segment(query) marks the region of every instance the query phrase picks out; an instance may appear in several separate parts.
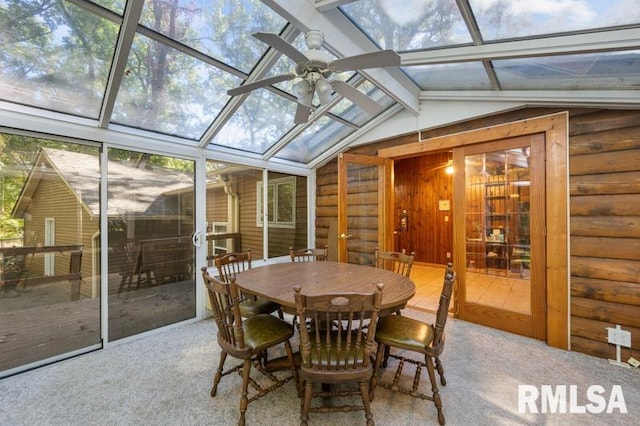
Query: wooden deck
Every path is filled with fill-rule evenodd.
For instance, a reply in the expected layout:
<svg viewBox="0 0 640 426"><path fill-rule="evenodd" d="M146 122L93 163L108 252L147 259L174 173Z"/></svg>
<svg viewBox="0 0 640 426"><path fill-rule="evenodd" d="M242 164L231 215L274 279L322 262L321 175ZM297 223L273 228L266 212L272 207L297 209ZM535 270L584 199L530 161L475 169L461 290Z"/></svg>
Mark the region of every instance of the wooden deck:
<svg viewBox="0 0 640 426"><path fill-rule="evenodd" d="M66 353L101 344L100 323L100 298L87 298L69 302L68 286L50 284L37 287L32 290L21 293L16 297L0 299L0 372ZM192 280L124 291L118 298L116 294L110 294L109 311L109 336L110 340L135 334L191 318L195 316L195 296ZM118 277L114 278L112 288L117 289Z"/></svg>

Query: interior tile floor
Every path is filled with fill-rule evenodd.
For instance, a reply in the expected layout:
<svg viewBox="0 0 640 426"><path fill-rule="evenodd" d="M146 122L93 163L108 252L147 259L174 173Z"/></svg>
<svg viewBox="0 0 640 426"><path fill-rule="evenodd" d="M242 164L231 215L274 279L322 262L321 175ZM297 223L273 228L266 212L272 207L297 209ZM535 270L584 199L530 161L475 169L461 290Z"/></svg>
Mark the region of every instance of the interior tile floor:
<svg viewBox="0 0 640 426"><path fill-rule="evenodd" d="M471 302L504 309L526 314L530 313L530 289L529 280L519 278L477 273L467 271L467 280L466 284L467 300ZM410 277L416 285L416 294L408 303L408 307L429 312L436 312L443 283L444 265L439 265L420 263L414 263Z"/></svg>

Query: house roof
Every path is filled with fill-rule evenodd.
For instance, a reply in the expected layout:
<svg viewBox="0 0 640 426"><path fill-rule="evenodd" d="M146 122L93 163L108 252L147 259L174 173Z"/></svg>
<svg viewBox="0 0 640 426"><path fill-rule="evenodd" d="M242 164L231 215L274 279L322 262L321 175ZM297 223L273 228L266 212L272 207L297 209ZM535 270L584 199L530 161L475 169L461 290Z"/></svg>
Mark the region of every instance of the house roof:
<svg viewBox="0 0 640 426"><path fill-rule="evenodd" d="M268 164L307 170L353 145L374 128L395 125L398 133L417 131L407 117L437 116L439 103L455 102L458 109L477 102L510 102L514 105L573 106L616 108L637 108L640 102L640 11L635 0L545 0L423 0L401 1L379 0L171 0L167 1L77 0L58 2L0 2L0 42L0 125L43 128L32 123L44 123L49 133L171 152L204 152L207 157L247 165ZM384 109L373 115L336 93L328 104L315 100L309 122L296 125L293 119L297 104L292 82L283 82L230 98L227 89L293 71L293 61L251 35L256 32L273 32L304 52L304 33L314 28L325 34L323 48L335 59L390 48L401 54L400 67L364 69L335 75L375 99Z"/></svg>
<svg viewBox="0 0 640 426"><path fill-rule="evenodd" d="M122 217L128 214L134 214L138 216L159 216L174 215L178 212L173 204L161 202L165 197L180 190L193 189L193 174L170 169L150 166L140 168L129 162L108 161L109 182L108 187L108 217ZM17 201L12 216L21 218L29 207L34 194L44 179L60 178L80 201L84 209L92 216L99 217L100 175L99 159L97 155L47 148L43 148L37 158Z"/></svg>

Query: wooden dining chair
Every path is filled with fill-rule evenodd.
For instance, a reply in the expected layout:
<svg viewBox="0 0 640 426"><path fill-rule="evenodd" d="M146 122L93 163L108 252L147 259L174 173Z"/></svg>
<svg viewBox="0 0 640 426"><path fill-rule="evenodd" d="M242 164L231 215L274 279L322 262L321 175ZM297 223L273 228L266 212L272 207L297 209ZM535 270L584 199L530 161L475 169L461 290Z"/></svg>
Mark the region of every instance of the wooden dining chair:
<svg viewBox="0 0 640 426"><path fill-rule="evenodd" d="M292 261L306 262L315 261L327 261L328 255L328 247L326 246L323 248L311 248L295 249L291 246L289 250L290 256Z"/></svg>
<svg viewBox="0 0 640 426"><path fill-rule="evenodd" d="M415 253L408 254L400 252L388 251L380 251L377 247L374 252L374 266L378 268L390 270L408 278L410 275L415 256Z"/></svg>
<svg viewBox="0 0 640 426"><path fill-rule="evenodd" d="M217 269L220 279L225 282L230 282L230 279L235 277L238 273L251 269L252 265L252 258L251 251L249 248L246 252L230 253L220 256L214 257L214 263ZM240 312L244 318L259 314L269 314L277 311L279 317L283 320L283 313L279 304L251 295L243 295L243 299L240 305Z"/></svg>
<svg viewBox="0 0 640 426"><path fill-rule="evenodd" d="M338 412L364 410L368 426L374 424L369 400L369 384L374 370L370 358L373 354L374 335L382 297L383 284L377 284L374 291L365 294L351 293L316 295L302 295L300 286L294 286L296 309L301 324L308 324L299 328L301 360L300 371L301 389L304 393L301 409L301 425L307 425L310 412ZM335 388L330 391L320 386L357 384L363 405L324 405L311 407L312 397L343 397L358 394L353 389L343 388Z"/></svg>
<svg viewBox="0 0 640 426"><path fill-rule="evenodd" d="M210 394L215 398L221 378L231 374L240 373L243 381L239 404L240 416L238 425L245 426L245 414L249 404L283 385L293 378L298 389L299 377L295 364L290 340L294 333L292 325L272 315L266 314L259 314L244 319L240 312L240 293L234 277L230 277L229 282L224 282L208 274L207 267L202 267L202 273L217 327L217 341L220 347L220 357ZM283 343L291 374L280 379L262 366L260 359L263 352ZM243 362L225 370L225 362L229 355ZM252 365L254 370L262 374L265 380L256 380L251 376ZM249 384L253 392L249 395Z"/></svg>
<svg viewBox="0 0 640 426"><path fill-rule="evenodd" d="M444 348L445 338L444 331L447 319L451 296L456 276L451 263L446 268L442 291L436 316L436 324L428 324L405 316L391 315L380 318L377 325L375 339L378 344L374 371L371 383L370 397L373 401L375 387L379 386L417 398L433 401L437 409L439 424L444 425L445 419L442 409L442 402L439 393L435 375L437 369L442 386L446 385L443 366L440 360L440 356ZM388 356L398 360L398 366L392 383L379 382L379 372L381 365L386 366ZM412 389L407 389L399 385L403 369L406 364L412 364L416 366ZM419 390L421 371L426 367L431 384L431 393L427 394ZM407 357L406 353L412 352L424 356L424 361ZM385 348L396 348L402 352L388 352Z"/></svg>

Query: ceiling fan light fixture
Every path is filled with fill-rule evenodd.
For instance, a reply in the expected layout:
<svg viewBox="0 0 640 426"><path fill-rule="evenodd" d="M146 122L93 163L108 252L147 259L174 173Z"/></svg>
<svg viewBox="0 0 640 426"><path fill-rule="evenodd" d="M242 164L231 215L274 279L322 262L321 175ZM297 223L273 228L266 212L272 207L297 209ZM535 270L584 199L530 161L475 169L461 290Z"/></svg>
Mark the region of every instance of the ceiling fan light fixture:
<svg viewBox="0 0 640 426"><path fill-rule="evenodd" d="M312 101L313 91L310 83L307 80L303 79L293 85L292 88L297 97L299 103L304 104L302 105L310 106Z"/></svg>
<svg viewBox="0 0 640 426"><path fill-rule="evenodd" d="M321 104L325 104L330 103L332 99L331 95L333 90L331 84L326 79L322 78L316 82L316 92L317 90L319 100Z"/></svg>

